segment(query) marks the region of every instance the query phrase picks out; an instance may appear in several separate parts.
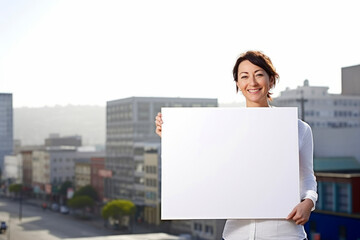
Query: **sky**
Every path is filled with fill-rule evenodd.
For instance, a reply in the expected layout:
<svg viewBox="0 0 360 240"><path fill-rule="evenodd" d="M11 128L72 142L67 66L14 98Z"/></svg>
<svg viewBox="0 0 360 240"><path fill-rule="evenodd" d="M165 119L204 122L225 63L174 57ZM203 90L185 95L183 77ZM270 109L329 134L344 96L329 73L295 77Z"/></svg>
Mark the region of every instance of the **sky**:
<svg viewBox="0 0 360 240"><path fill-rule="evenodd" d="M237 94L232 75L232 68L238 56L248 50L260 50L270 57L281 78L273 92L275 97L287 88L294 89L308 79L311 86L329 86L329 93L341 93L341 68L360 64L360 36L359 31L360 15L360 1L266 1L160 0L57 0L0 0L0 92L13 93L13 107L35 107L61 105L98 105L105 106L107 101L134 96L217 98L220 103L235 103L244 101L243 95Z"/></svg>

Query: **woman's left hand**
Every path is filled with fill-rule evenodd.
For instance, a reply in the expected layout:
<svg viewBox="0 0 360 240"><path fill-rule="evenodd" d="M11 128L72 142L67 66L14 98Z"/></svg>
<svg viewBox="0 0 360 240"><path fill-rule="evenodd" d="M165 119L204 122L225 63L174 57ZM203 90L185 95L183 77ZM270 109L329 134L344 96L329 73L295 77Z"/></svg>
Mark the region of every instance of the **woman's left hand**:
<svg viewBox="0 0 360 240"><path fill-rule="evenodd" d="M305 199L297 205L288 216L286 219L289 220L293 220L298 225L304 225L309 219L311 212L311 210L314 205L311 199Z"/></svg>

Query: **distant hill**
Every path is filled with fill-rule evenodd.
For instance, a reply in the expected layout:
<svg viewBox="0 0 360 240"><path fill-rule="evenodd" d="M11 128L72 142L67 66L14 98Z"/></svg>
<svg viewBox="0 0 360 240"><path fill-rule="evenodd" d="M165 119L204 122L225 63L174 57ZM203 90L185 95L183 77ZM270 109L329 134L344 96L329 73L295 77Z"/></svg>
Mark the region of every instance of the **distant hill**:
<svg viewBox="0 0 360 240"><path fill-rule="evenodd" d="M106 120L106 106L79 106L69 105L67 106L44 107L36 108L29 108L25 107L21 108L14 108L14 139L20 139L22 145L38 145L44 143L44 139L48 137L50 133L58 133L62 136L77 135L82 136L83 145L88 145L105 144Z"/></svg>

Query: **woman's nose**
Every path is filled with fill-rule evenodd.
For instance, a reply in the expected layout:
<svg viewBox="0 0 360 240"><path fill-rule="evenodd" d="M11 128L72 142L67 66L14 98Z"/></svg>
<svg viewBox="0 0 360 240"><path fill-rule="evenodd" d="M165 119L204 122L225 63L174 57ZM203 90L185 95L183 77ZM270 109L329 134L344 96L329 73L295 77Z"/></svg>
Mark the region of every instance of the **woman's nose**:
<svg viewBox="0 0 360 240"><path fill-rule="evenodd" d="M255 76L250 76L249 83L251 86L256 86L258 84L256 80Z"/></svg>

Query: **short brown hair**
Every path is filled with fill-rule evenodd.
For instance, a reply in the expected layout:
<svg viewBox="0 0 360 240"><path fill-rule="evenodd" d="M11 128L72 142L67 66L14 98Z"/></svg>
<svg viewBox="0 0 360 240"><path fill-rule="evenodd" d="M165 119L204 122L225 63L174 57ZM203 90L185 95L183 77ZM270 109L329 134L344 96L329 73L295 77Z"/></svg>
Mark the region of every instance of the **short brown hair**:
<svg viewBox="0 0 360 240"><path fill-rule="evenodd" d="M276 81L278 81L279 77L279 75L276 71L269 57L259 51L248 51L240 55L235 64L233 70L233 74L234 80L237 84L238 78L238 68L241 62L247 60L251 62L253 64L262 68L269 76L273 84L272 87L275 87ZM271 96L269 95L273 94L269 92L267 95L268 99L271 100ZM238 93L238 87L236 84L236 90Z"/></svg>

